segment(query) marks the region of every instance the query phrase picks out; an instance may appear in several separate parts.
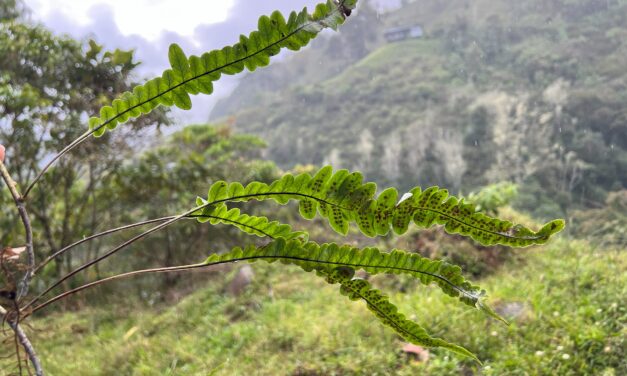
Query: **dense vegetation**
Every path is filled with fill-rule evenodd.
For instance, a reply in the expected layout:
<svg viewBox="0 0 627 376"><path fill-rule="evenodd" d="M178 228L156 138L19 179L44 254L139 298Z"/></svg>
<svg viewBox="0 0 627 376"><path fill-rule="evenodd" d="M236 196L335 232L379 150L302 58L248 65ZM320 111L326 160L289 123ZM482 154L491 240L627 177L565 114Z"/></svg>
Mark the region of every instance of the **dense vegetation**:
<svg viewBox="0 0 627 376"><path fill-rule="evenodd" d="M622 70L618 68L624 48L626 6L610 1L603 6L587 1L516 4L502 0L472 3L406 2L403 9L380 15L365 2L338 34L318 37L308 49L246 77L235 92L214 110L215 125L193 125L164 138L158 129L171 123L166 106L190 107L189 94L210 93L218 76L266 66L279 47L298 49L308 42L314 29L255 58L237 60L258 38L243 39L227 53L187 57L176 45L169 50L171 67L160 77L137 86L130 80L137 64L131 51L106 51L92 40L85 46L67 37L59 37L24 20L19 2L0 4L0 144L7 145L7 164L22 188L32 181L42 164L83 132L86 118L104 106L88 123L99 139L83 143L53 167L30 196L36 247L43 257L71 247L76 239L114 227L188 210L191 205L236 198L192 213L203 218L178 222L64 282L55 291L65 291L124 271L205 261L204 265L251 258L295 264L320 276L273 264L250 267L215 266L205 273L146 275L80 292L33 316L31 337L51 374L297 374L508 374L625 374L625 310L619 302L625 292L625 257L627 143ZM129 230L83 244L40 268L31 289L37 292L141 231ZM442 189L416 190L401 199L395 189L376 195L376 185L362 182L360 174L313 167L325 163L364 171L367 179L406 190L436 184L466 193L462 202ZM545 248L513 252L501 244L519 246L544 243L563 223L538 224L561 213L573 216L571 235ZM23 238L5 190L0 193L2 248ZM476 354L485 364L438 349L401 352L402 339L428 345L434 339L411 321L421 322L431 334L465 347L436 343L464 355ZM388 307L381 288L406 316L395 316L396 333L376 325L367 308ZM426 38L387 44L381 36L387 27L421 24ZM274 38L272 27L295 31L304 19L284 22L275 14L259 23L265 37ZM0 370L15 371L12 340L1 344ZM325 281L341 284L343 295L367 301L366 305L347 304ZM471 306L511 321L509 327L473 312ZM10 306L10 282L2 279L0 304ZM485 304L484 292L464 279L471 278L489 291L496 313ZM335 18L320 7L314 17L331 27ZM473 214L471 202L491 217L502 217L522 226ZM243 205L251 200L297 203L278 208L270 202ZM383 256L374 248L410 250ZM257 238L251 242L241 231L276 240L264 242ZM347 267L363 268L353 281ZM437 289L466 303L455 305ZM377 305L358 294L365 290ZM292 227L258 216L267 215ZM322 242L350 244L340 248Z"/></svg>

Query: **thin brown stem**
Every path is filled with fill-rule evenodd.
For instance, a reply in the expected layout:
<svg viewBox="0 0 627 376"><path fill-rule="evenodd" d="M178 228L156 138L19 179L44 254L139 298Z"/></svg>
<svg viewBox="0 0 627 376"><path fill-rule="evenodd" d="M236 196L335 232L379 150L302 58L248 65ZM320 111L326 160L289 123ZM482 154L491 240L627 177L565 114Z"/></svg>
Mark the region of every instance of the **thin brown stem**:
<svg viewBox="0 0 627 376"><path fill-rule="evenodd" d="M192 264L179 266L154 268L133 271L116 275L92 282L78 287L60 294L37 306L23 316L25 317L29 316L35 312L40 310L53 303L68 296L89 288L108 282L137 275L151 273L163 273L185 271L204 267L216 264L216 263L200 263L196 264Z"/></svg>
<svg viewBox="0 0 627 376"><path fill-rule="evenodd" d="M84 238L71 244L56 252L48 257L38 265L36 267L34 272L35 274L51 261L55 258L61 255L75 247L91 240L121 231L141 226L158 222L163 222L174 218L177 216L165 216L167 217L156 218L122 226L104 231ZM229 219L225 218L208 215L190 215L185 218L196 218L200 217L207 218L214 218L237 223L236 221L230 221Z"/></svg>
<svg viewBox="0 0 627 376"><path fill-rule="evenodd" d="M122 226L104 231L84 238L69 245L56 252L48 257L35 267L34 273L36 273L40 270L47 264L55 258L63 254L73 248L84 243L96 238L108 235L117 232L141 226L158 222L161 222L175 218L175 216L168 216L159 218L147 220L127 225Z"/></svg>
<svg viewBox="0 0 627 376"><path fill-rule="evenodd" d="M104 254L93 260L84 264L76 269L68 273L46 289L26 305L22 308L26 308L37 302L40 298L65 281L83 270L84 270L116 253L126 247L138 240L171 224L178 221L203 208L212 204L208 203L194 208L184 213L171 218L165 222L146 231L120 244Z"/></svg>
<svg viewBox="0 0 627 376"><path fill-rule="evenodd" d="M90 130L84 133L54 156L42 169L37 175L27 188L24 193L23 198L25 199L34 187L39 181L47 171L57 160L77 146L85 140L94 133L95 129L94 130Z"/></svg>
<svg viewBox="0 0 627 376"><path fill-rule="evenodd" d="M296 192L267 192L263 193L247 194L229 197L209 202L188 211L180 215L173 217L166 222L161 224L146 231L119 245L103 255L81 266L67 274L53 284L23 307L23 309L30 307L50 291L65 281L81 271L84 270L110 256L136 241L148 235L184 218L191 216L194 212L207 207L225 202L232 201L239 199L275 195L296 195L317 200L333 206L338 206L335 204L313 196Z"/></svg>

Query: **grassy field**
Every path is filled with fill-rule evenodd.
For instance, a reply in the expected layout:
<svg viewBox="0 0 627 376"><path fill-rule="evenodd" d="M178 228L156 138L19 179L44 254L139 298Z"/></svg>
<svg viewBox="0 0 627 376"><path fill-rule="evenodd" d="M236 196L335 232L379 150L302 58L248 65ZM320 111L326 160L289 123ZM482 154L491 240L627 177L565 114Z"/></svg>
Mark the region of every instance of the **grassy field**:
<svg viewBox="0 0 627 376"><path fill-rule="evenodd" d="M594 249L586 242L558 240L545 247L530 249L525 257L512 262L480 283L490 294L490 302L512 322L508 327L446 297L435 288L425 288L408 279L396 277L374 278L374 283L389 292L403 290L390 294L391 300L434 334L467 347L484 362L483 367L441 350L431 350L429 360L421 363L408 358L402 351L403 342L390 330L379 325L361 302L352 303L337 293L337 287L329 285L311 273L307 274L294 267L282 268L276 265L255 264L255 280L239 298L223 293L225 284L214 284L185 298L177 305L157 311L146 308L103 307L74 313L56 314L32 322L32 335L50 375L252 375L348 375L359 374L382 375L447 375L470 374L499 375L627 375L625 346L627 310L623 301L627 293L627 253L616 250Z"/></svg>

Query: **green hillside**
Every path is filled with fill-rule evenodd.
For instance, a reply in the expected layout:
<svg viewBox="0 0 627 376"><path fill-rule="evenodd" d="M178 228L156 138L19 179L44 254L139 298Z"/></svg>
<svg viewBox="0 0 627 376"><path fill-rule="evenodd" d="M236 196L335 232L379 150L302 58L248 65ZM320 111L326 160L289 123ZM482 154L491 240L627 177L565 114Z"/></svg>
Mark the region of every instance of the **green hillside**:
<svg viewBox="0 0 627 376"><path fill-rule="evenodd" d="M521 184L518 206L524 209L539 201L545 205L534 213L539 216L603 202L608 191L625 189L627 181L627 111L624 106L627 99L627 71L623 67L627 49L627 6L624 2L572 1L496 1L462 2L416 1L397 11L382 16L379 21L356 23L350 43L361 44L367 55L335 56L322 43L333 44L333 37L307 51L306 60L320 64L304 64L305 59L290 58L265 71L255 72L255 79L244 80L232 97L222 101L214 112L213 118L234 117L239 130L259 135L269 142L268 156L286 168L298 163L330 164L365 171L369 179L406 188L417 184L437 184L466 192L484 184L506 180ZM381 39L385 27L422 24L426 37L388 44ZM283 71L282 80L275 79Z"/></svg>

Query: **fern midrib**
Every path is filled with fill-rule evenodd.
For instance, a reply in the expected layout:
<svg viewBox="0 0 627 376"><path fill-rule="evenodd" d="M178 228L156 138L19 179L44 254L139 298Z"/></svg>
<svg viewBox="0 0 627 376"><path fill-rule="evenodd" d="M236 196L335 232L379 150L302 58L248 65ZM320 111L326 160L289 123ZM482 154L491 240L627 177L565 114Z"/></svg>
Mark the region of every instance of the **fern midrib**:
<svg viewBox="0 0 627 376"><path fill-rule="evenodd" d="M458 223L486 233L497 235L510 239L536 240L541 238L539 236L532 237L528 236L516 237L508 234L496 231L487 230L482 228L462 221L454 217L440 211L428 208L416 207L420 210L428 211L434 213L438 214Z"/></svg>
<svg viewBox="0 0 627 376"><path fill-rule="evenodd" d="M344 266L364 269L367 268L378 268L390 270L406 271L407 272L428 275L444 282L462 294L473 299L479 300L479 297L475 296L472 294L456 285L447 279L439 275L427 272L414 270L414 269L398 267L376 266L364 264L318 260L313 258L309 258L293 256L286 256L278 255L274 256L268 255L259 255L255 256L251 256L235 258L208 263L205 265L210 266L216 264L228 262L245 261L263 259L281 259L316 263L321 264L339 266Z"/></svg>
<svg viewBox="0 0 627 376"><path fill-rule="evenodd" d="M321 202L329 205L337 207L341 209L348 210L344 208L337 204L332 203L320 198L313 196L297 192L279 192L275 193L271 192L266 192L262 193L258 193L236 196L231 197L213 201L206 204L205 205L209 206L234 200L245 198L252 198L261 196L282 195L290 195L299 196L307 198Z"/></svg>
<svg viewBox="0 0 627 376"><path fill-rule="evenodd" d="M402 271L412 273L427 275L444 282L460 293L472 299L479 300L479 297L475 296L469 292L461 288L446 278L436 274L408 268L394 266L390 267L386 266L376 266L356 263L338 262L319 260L311 258L298 257L294 256L263 256L253 256L246 258L231 259L234 261L244 261L252 259L257 259L274 258L310 262L329 265L344 266L349 266L362 269L369 268L380 268L390 270ZM242 222L214 215L191 215L188 217L200 217L217 219L239 225L262 233L274 241L275 237L256 227L242 223Z"/></svg>
<svg viewBox="0 0 627 376"><path fill-rule="evenodd" d="M308 26L321 22L317 21L311 21L302 25L290 33L276 41L251 54L219 67L213 69L197 76L189 78L159 94L128 108L97 127L94 127L91 131L92 134L125 114L170 92L190 82L206 75L211 74L235 64L240 63L251 58L268 49L288 39ZM339 6L331 13L334 14L338 12ZM344 4L343 0L339 4ZM323 25L325 28L329 26Z"/></svg>
<svg viewBox="0 0 627 376"><path fill-rule="evenodd" d="M242 226L261 233L265 236L271 239L275 239L275 237L262 230L247 224L234 220L222 217L211 215L191 215L187 217L194 218L211 218L216 219L227 222Z"/></svg>

